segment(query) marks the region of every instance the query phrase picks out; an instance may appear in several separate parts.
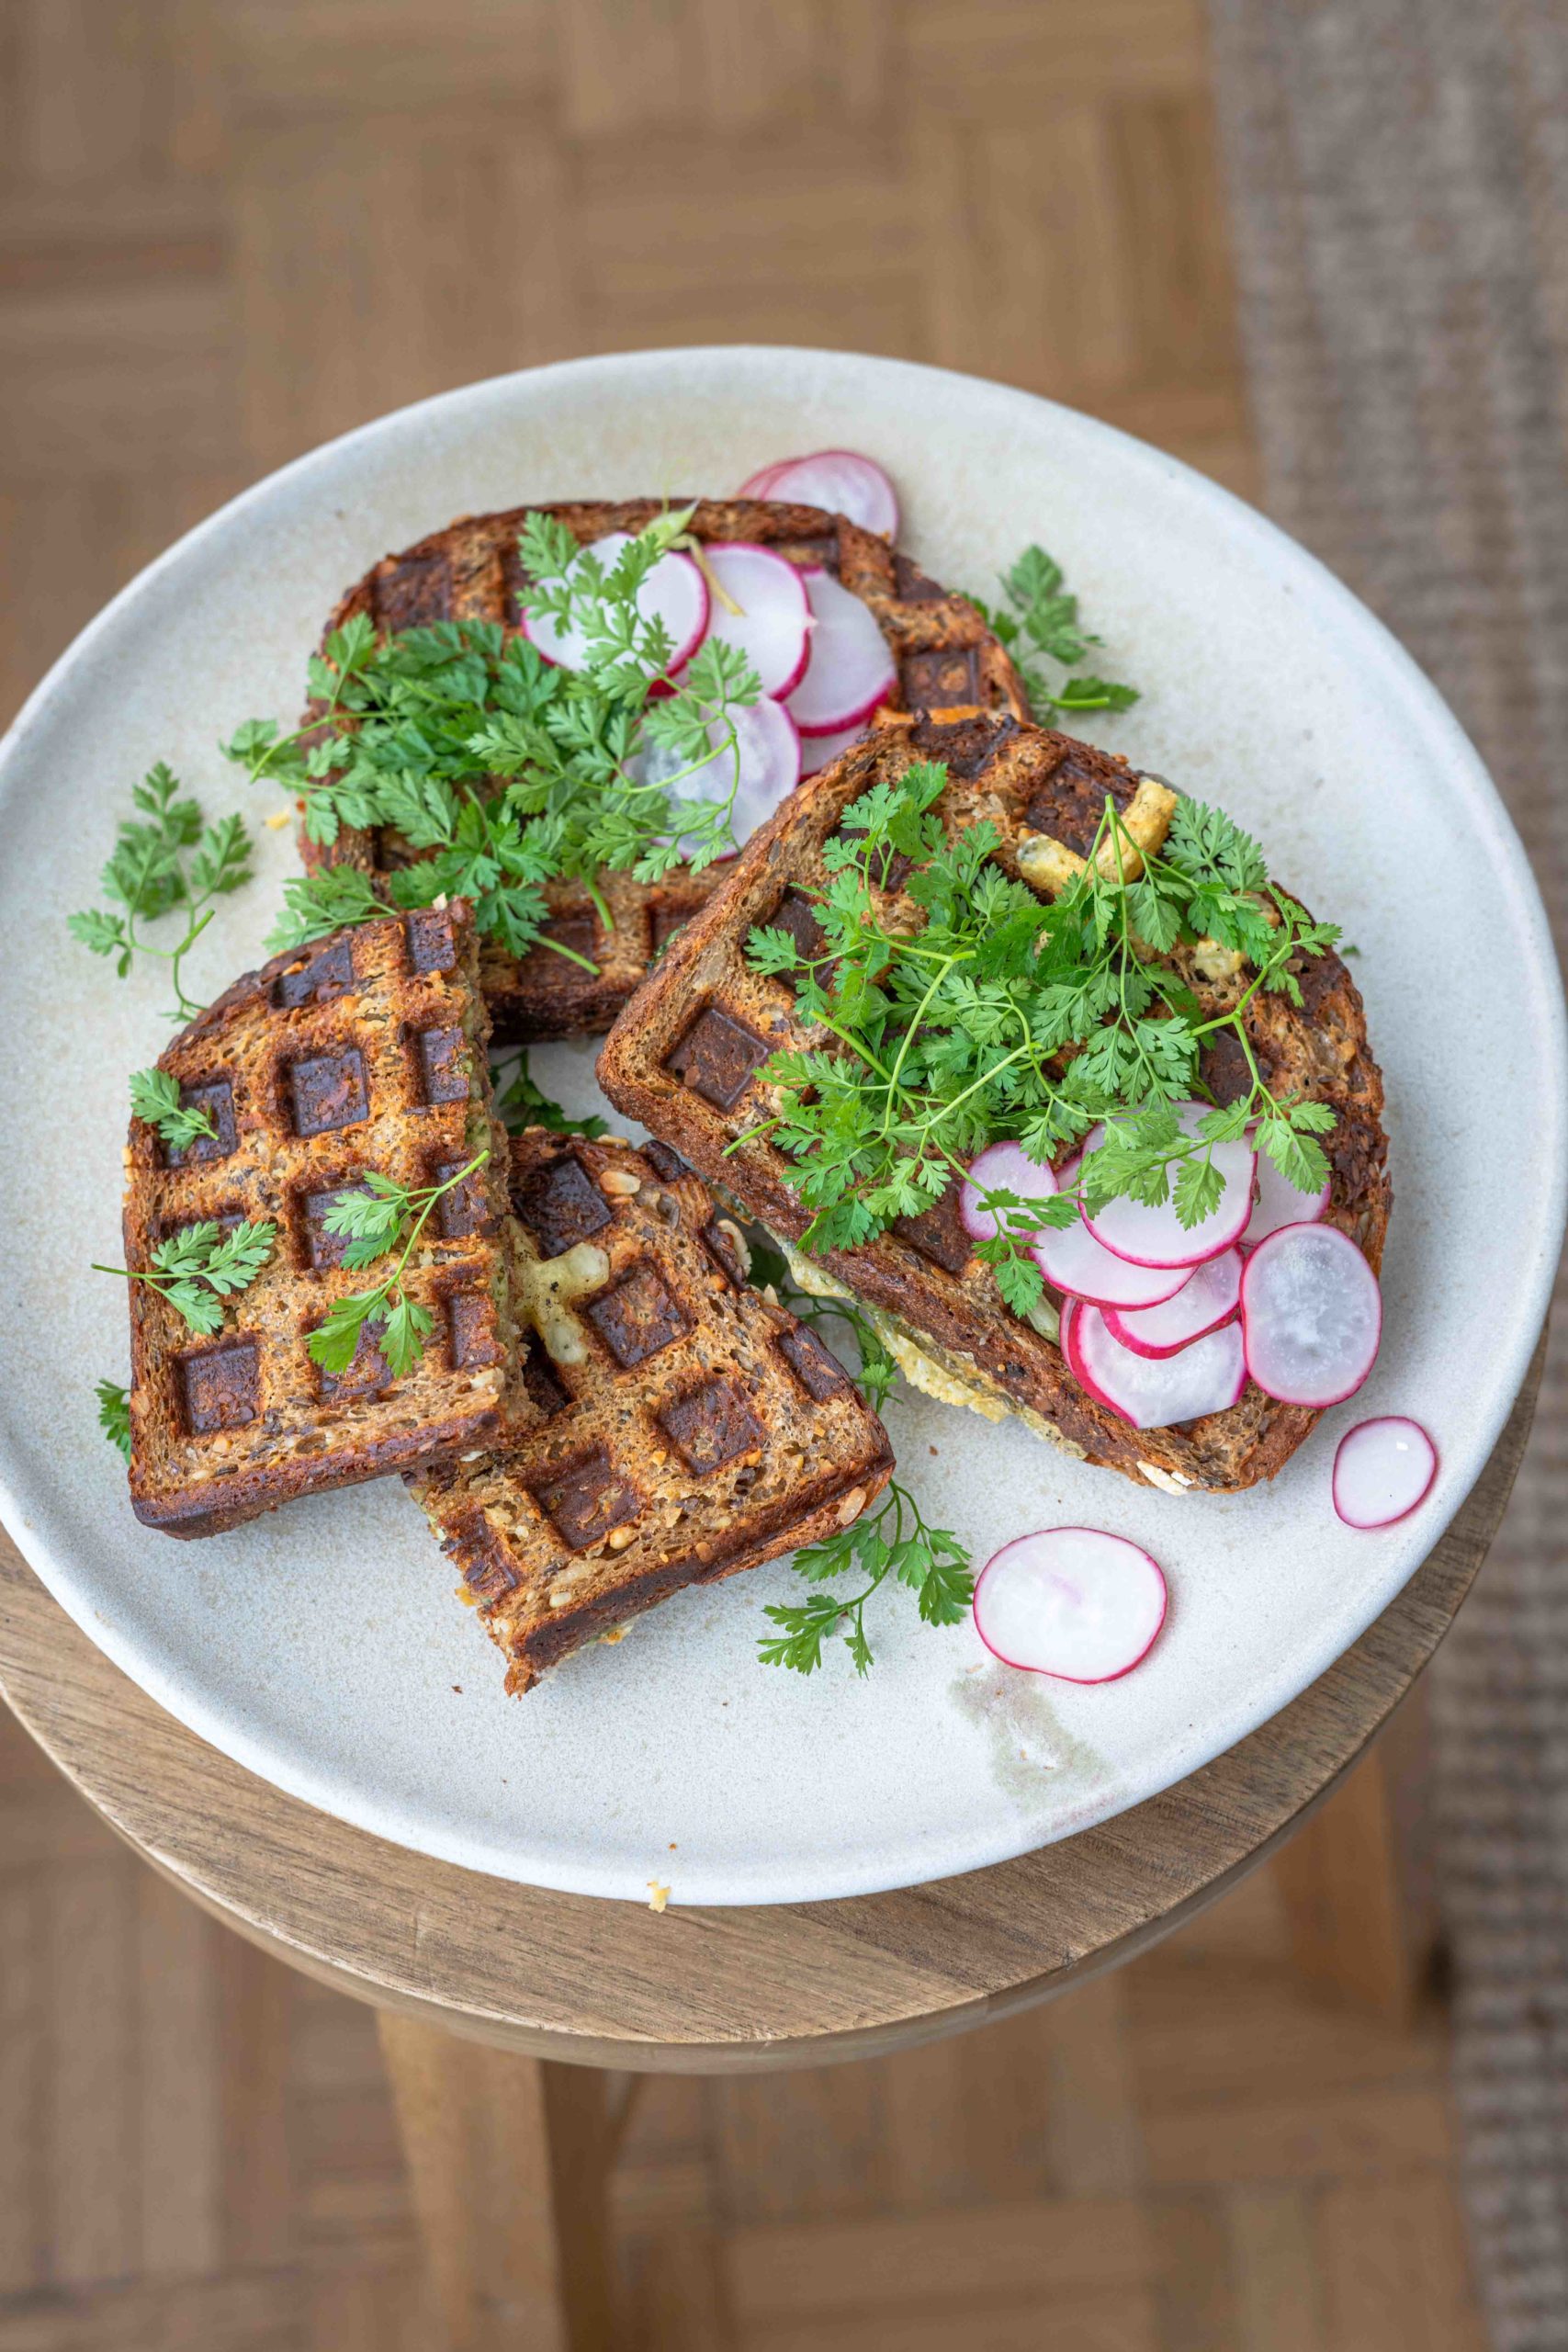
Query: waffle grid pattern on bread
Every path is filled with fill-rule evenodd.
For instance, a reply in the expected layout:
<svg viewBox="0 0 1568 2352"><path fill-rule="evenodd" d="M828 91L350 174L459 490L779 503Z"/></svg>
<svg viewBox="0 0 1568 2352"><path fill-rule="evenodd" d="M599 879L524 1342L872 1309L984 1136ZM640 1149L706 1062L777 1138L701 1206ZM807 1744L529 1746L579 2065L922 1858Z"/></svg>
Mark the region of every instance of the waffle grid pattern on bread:
<svg viewBox="0 0 1568 2352"><path fill-rule="evenodd" d="M899 684L888 698L888 710L943 707L1008 710L1027 717L1028 701L1013 663L972 604L939 586L882 538L823 510L767 501L698 501L690 529L700 542L744 540L767 546L799 567L823 566L871 608L895 656ZM610 1025L671 934L713 895L728 868L720 864L695 873L680 866L657 885L639 885L625 872L605 871L598 884L613 922L607 931L581 885L551 884L548 935L599 966L594 976L547 947L537 946L519 960L490 939L480 943L481 978L499 1036L519 1041L599 1034ZM690 502L639 499L619 502L578 502L465 518L378 563L339 602L327 632L361 614L389 632L452 618L514 624L523 580L517 551L518 531L530 510L555 514L583 545L614 531L637 532L661 513ZM348 863L372 873L407 860L409 854L389 837L345 830L329 849L300 838L306 865Z"/></svg>
<svg viewBox="0 0 1568 2352"><path fill-rule="evenodd" d="M250 1286L228 1302L221 1333L202 1339L147 1284L131 1282L131 1498L141 1521L184 1536L217 1532L299 1495L387 1474L420 1459L480 1443L499 1430L516 1363L505 1259L505 1135L492 1118L485 1047L489 1030L468 906L457 903L342 932L240 978L165 1050L158 1066L177 1080L183 1102L206 1107L218 1136L172 1152L140 1118L130 1123L123 1227L128 1268L145 1269L159 1240L200 1221L275 1223L274 1253ZM327 1204L373 1170L414 1188L446 1181L485 1148L491 1159L437 1204L411 1261L403 1288L435 1317L420 1363L395 1382L367 1330L348 1370L335 1378L310 1360L307 1342L339 1295L376 1285L393 1260L354 1272L340 1264L345 1243L324 1227Z"/></svg>
<svg viewBox="0 0 1568 2352"><path fill-rule="evenodd" d="M507 1690L520 1694L560 1657L687 1586L716 1581L826 1535L857 1517L886 1484L894 1464L885 1431L840 1366L804 1324L747 1284L745 1240L691 1169L662 1147L563 1138L534 1128L513 1141L512 1169L518 1320L525 1322L525 1400L507 1444L407 1479L508 1664Z"/></svg>
<svg viewBox="0 0 1568 2352"><path fill-rule="evenodd" d="M1005 716L942 723L923 718L898 736L878 733L801 788L745 848L720 893L675 941L599 1055L599 1080L610 1100L679 1150L787 1245L798 1241L810 1221L789 1181L789 1163L757 1127L778 1100L757 1072L781 1047L831 1046L828 1033L802 1023L788 981L753 972L744 952L754 927L784 926L807 954L823 944L814 907L828 879L820 851L850 803L918 758L946 762L949 782L939 807L950 832L986 817L999 833L998 863L1018 879L1017 849L1031 836L1044 835L1085 854L1107 794L1125 809L1140 779L1128 763L1054 731L1019 726ZM933 1208L852 1250L828 1252L808 1278L856 1293L919 1384L992 1415L1009 1408L1066 1449L1156 1487L1237 1489L1273 1475L1310 1430L1316 1413L1271 1401L1251 1384L1233 1408L1177 1428L1138 1430L1081 1391L1055 1343L1010 1313L959 1225L956 1182ZM1341 959L1300 958L1301 1011L1275 993L1255 998L1246 1016L1249 1040L1273 1091L1302 1091L1336 1108L1339 1125L1325 1140L1334 1173L1329 1215L1379 1266L1390 1204L1381 1077L1368 1047L1361 1001ZM1235 1099L1246 1071L1238 1042L1221 1031L1201 1069L1216 1101ZM1172 956L1208 1018L1236 1004L1247 976L1213 985L1192 969L1190 950ZM884 900L897 900L909 861L887 860Z"/></svg>

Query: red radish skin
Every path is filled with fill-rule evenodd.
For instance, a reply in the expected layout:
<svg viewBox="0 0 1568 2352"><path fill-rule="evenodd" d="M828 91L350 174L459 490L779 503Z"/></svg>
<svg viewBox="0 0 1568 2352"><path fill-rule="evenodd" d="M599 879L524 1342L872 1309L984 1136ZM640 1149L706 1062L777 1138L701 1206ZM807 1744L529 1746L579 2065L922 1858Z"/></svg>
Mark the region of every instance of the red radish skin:
<svg viewBox="0 0 1568 2352"><path fill-rule="evenodd" d="M772 479L764 494L774 500L817 506L843 515L864 529L890 538L897 535L899 518L898 501L888 475L875 461L856 451L830 449L787 460L764 470Z"/></svg>
<svg viewBox="0 0 1568 2352"><path fill-rule="evenodd" d="M834 734L867 720L897 682L893 656L870 609L825 570L814 566L800 573L814 621L806 672L789 699L791 712L804 735Z"/></svg>
<svg viewBox="0 0 1568 2352"><path fill-rule="evenodd" d="M1017 1537L988 1559L976 1582L973 1608L976 1631L990 1653L1010 1667L1086 1686L1118 1680L1146 1657L1163 1625L1169 1606L1165 1574L1150 1555L1126 1539L1100 1530L1066 1526Z"/></svg>
<svg viewBox="0 0 1568 2352"><path fill-rule="evenodd" d="M1091 1214L1084 1206L1084 1220L1101 1245L1135 1264L1166 1268L1195 1265L1237 1243L1251 1216L1256 1158L1252 1147L1239 1140L1213 1146L1212 1157L1224 1182L1219 1206L1193 1228L1181 1226L1172 1199L1155 1206L1121 1194ZM1213 1106L1190 1101L1176 1107L1180 1125L1190 1136Z"/></svg>
<svg viewBox="0 0 1568 2352"><path fill-rule="evenodd" d="M1056 1179L1051 1168L1030 1159L1019 1143L1008 1141L991 1145L976 1157L961 1189L959 1214L964 1229L973 1239L993 1239L998 1228L998 1216L982 1204L982 1194L988 1191L1008 1191L1028 1200L1050 1197L1056 1191Z"/></svg>
<svg viewBox="0 0 1568 2352"><path fill-rule="evenodd" d="M1376 1360L1381 1335L1382 1304L1377 1278L1356 1243L1332 1225L1302 1223L1278 1229L1247 1257L1241 1286L1241 1321L1250 1376L1265 1393L1284 1403L1323 1408L1345 1400L1360 1387Z"/></svg>
<svg viewBox="0 0 1568 2352"><path fill-rule="evenodd" d="M671 551L660 559L646 577L637 594L637 608L647 618L656 616L664 621L674 647L667 670L671 676L682 668L700 643L709 622L709 593L700 569L688 555ZM563 633L549 616L531 616L525 608L520 615L520 628L547 662L555 666L576 667L581 660L582 643L574 632ZM596 555L608 571L632 535L616 532L602 537L582 552Z"/></svg>
<svg viewBox="0 0 1568 2352"><path fill-rule="evenodd" d="M710 594L705 639L719 639L735 646L752 663L764 695L783 700L798 685L807 665L813 620L800 571L767 548L743 542L714 542L702 550Z"/></svg>
<svg viewBox="0 0 1568 2352"><path fill-rule="evenodd" d="M1144 1309L1106 1308L1105 1320L1111 1334L1124 1347L1155 1360L1175 1354L1192 1341L1231 1321L1238 1312L1242 1262L1239 1249L1232 1249L1195 1268L1179 1292L1168 1301Z"/></svg>
<svg viewBox="0 0 1568 2352"><path fill-rule="evenodd" d="M1405 1417L1382 1417L1362 1421L1346 1433L1336 1453L1331 1491L1336 1511L1342 1522L1359 1531L1371 1531L1394 1524L1407 1517L1427 1498L1439 1467L1438 1450L1428 1432L1418 1423Z"/></svg>
<svg viewBox="0 0 1568 2352"><path fill-rule="evenodd" d="M1123 1347L1110 1332L1102 1310L1081 1304L1074 1317L1069 1363L1085 1390L1136 1430L1180 1426L1235 1406L1245 1389L1247 1372L1240 1327L1234 1321L1186 1345L1168 1357L1151 1359Z"/></svg>
<svg viewBox="0 0 1568 2352"><path fill-rule="evenodd" d="M1156 1270L1137 1268L1103 1249L1081 1220L1076 1225L1038 1234L1030 1250L1052 1287L1100 1306L1140 1307L1157 1305L1175 1295L1189 1280L1190 1269ZM1096 1125L1085 1136L1079 1153L1056 1170L1056 1190L1068 1193L1077 1182L1083 1156L1099 1146L1104 1136L1103 1125Z"/></svg>
<svg viewBox="0 0 1568 2352"><path fill-rule="evenodd" d="M1242 1250L1249 1251L1276 1230L1293 1223L1315 1222L1323 1217L1328 1206L1331 1187L1327 1179L1316 1193L1303 1193L1287 1182L1266 1153L1258 1153L1254 1205L1240 1243Z"/></svg>
<svg viewBox="0 0 1568 2352"><path fill-rule="evenodd" d="M773 483L789 459L773 462L757 471L739 486L735 494L736 499L751 499L765 501L771 497Z"/></svg>

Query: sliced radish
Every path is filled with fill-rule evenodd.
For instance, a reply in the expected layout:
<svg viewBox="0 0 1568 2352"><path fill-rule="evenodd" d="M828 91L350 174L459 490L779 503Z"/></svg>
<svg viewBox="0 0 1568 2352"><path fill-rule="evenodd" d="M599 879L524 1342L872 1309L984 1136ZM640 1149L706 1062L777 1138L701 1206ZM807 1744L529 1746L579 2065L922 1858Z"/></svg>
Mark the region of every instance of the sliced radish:
<svg viewBox="0 0 1568 2352"><path fill-rule="evenodd" d="M863 741L868 729L869 720L826 735L802 735L802 777L818 775L853 746Z"/></svg>
<svg viewBox="0 0 1568 2352"><path fill-rule="evenodd" d="M982 1193L990 1191L1009 1191L1026 1200L1050 1197L1056 1191L1056 1179L1049 1165L1041 1165L1031 1159L1017 1142L995 1143L977 1155L961 1189L959 1212L964 1231L976 1239L993 1239L1002 1220L982 1204Z"/></svg>
<svg viewBox="0 0 1568 2352"><path fill-rule="evenodd" d="M1068 1363L1082 1385L1101 1403L1140 1430L1173 1426L1229 1408L1238 1401L1246 1384L1247 1373L1240 1326L1234 1321L1187 1344L1174 1354L1156 1359L1134 1352L1114 1338L1100 1309L1080 1303L1072 1319Z"/></svg>
<svg viewBox="0 0 1568 2352"><path fill-rule="evenodd" d="M790 709L804 734L831 734L863 722L896 684L897 673L892 654L870 609L823 569L813 567L800 573L815 621L806 673L789 698Z"/></svg>
<svg viewBox="0 0 1568 2352"><path fill-rule="evenodd" d="M1057 1290L1101 1306L1141 1307L1160 1304L1177 1295L1190 1278L1190 1269L1163 1270L1136 1267L1103 1248L1081 1221L1064 1229L1041 1231L1030 1248L1046 1278ZM1105 1131L1099 1124L1086 1134L1080 1153L1056 1171L1057 1190L1068 1193L1077 1182L1083 1155L1097 1148Z"/></svg>
<svg viewBox="0 0 1568 2352"><path fill-rule="evenodd" d="M706 582L698 566L685 554L669 551L653 565L637 591L637 605L644 619L660 619L673 646L666 672L672 674L690 658L707 628L710 600ZM519 616L523 632L549 663L573 669L583 666L587 642L575 626L564 628L552 616L524 611ZM596 540L581 552L598 558L608 573L632 535L616 531ZM578 570L581 555L569 568L569 577Z"/></svg>
<svg viewBox="0 0 1568 2352"><path fill-rule="evenodd" d="M1126 1539L1095 1529L1064 1526L1018 1537L995 1554L979 1574L973 1601L975 1626L984 1645L1004 1664L1083 1685L1111 1681L1129 1672L1150 1650L1167 1615L1168 1589L1163 1572L1150 1555Z"/></svg>
<svg viewBox="0 0 1568 2352"><path fill-rule="evenodd" d="M1154 1206L1122 1194L1112 1199L1090 1215L1086 1204L1083 1214L1091 1232L1108 1250L1135 1264L1167 1268L1195 1265L1230 1247L1240 1238L1251 1213L1256 1157L1250 1145L1239 1140L1214 1145L1211 1158L1224 1182L1217 1208L1190 1228L1180 1224L1172 1197ZM1177 1106L1179 1125L1191 1136L1211 1107L1196 1101Z"/></svg>
<svg viewBox="0 0 1568 2352"><path fill-rule="evenodd" d="M863 528L891 538L897 531L899 514L894 485L882 468L867 457L853 451L832 449L784 461L762 470L769 480L767 492L751 491L750 494L816 506L843 515Z"/></svg>
<svg viewBox="0 0 1568 2352"><path fill-rule="evenodd" d="M717 739L720 747L701 763L682 775L680 757L661 746L646 744L626 762L626 772L634 783L662 784L675 801L724 802L735 787L731 826L737 847L772 814L800 779L800 740L786 708L766 696L754 705L735 707L729 714L737 737L733 746L723 741L725 731L716 720L710 729L710 740ZM696 845L695 836L682 836L681 846L688 854Z"/></svg>
<svg viewBox="0 0 1568 2352"><path fill-rule="evenodd" d="M1256 1202L1241 1239L1243 1249L1252 1250L1271 1233L1289 1224L1315 1222L1325 1214L1332 1187L1327 1180L1317 1192L1302 1192L1286 1180L1266 1152L1257 1153Z"/></svg>
<svg viewBox="0 0 1568 2352"><path fill-rule="evenodd" d="M1417 1422L1404 1417L1385 1417L1366 1420L1349 1430L1341 1441L1335 1458L1332 1490L1335 1510L1342 1521L1355 1529L1371 1530L1394 1523L1413 1511L1429 1491L1438 1466L1437 1449L1428 1433Z"/></svg>
<svg viewBox="0 0 1568 2352"><path fill-rule="evenodd" d="M1359 1247L1335 1227L1303 1222L1278 1229L1247 1256L1241 1286L1241 1316L1248 1370L1261 1389L1282 1402L1322 1408L1343 1400L1361 1386L1376 1358L1381 1334L1382 1305L1378 1281Z"/></svg>
<svg viewBox="0 0 1568 2352"><path fill-rule="evenodd" d="M1107 1308L1105 1319L1111 1336L1134 1352L1155 1360L1168 1356L1230 1320L1237 1312L1242 1265L1239 1249L1231 1249L1196 1267L1170 1300L1145 1309Z"/></svg>
<svg viewBox="0 0 1568 2352"><path fill-rule="evenodd" d="M807 668L813 619L800 570L764 547L743 542L713 543L704 548L704 563L721 594L710 593L706 638L721 639L738 648L751 662L765 695L785 698L800 681Z"/></svg>
<svg viewBox="0 0 1568 2352"><path fill-rule="evenodd" d="M744 481L734 494L737 500L745 499L765 500L770 497L774 479L791 460L773 461L754 473Z"/></svg>

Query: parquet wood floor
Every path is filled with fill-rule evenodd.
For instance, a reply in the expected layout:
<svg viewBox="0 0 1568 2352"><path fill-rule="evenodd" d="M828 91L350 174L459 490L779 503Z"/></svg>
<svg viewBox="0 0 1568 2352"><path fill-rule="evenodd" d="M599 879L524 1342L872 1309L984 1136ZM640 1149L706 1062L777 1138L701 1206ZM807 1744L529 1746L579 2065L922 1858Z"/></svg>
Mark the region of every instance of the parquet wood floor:
<svg viewBox="0 0 1568 2352"><path fill-rule="evenodd" d="M1067 400L1152 438L1245 492L1254 486L1197 0L2 0L0 66L0 716L135 568L255 474L386 408L497 368L635 345L754 337L859 346L970 368ZM1440 2016L1403 2033L1314 2005L1288 1966L1278 1896L1262 1876L1164 1949L1052 2008L893 2062L740 2083L656 2082L635 2120L615 2189L629 2352L1480 2352L1455 2194ZM424 2352L432 2338L371 2015L285 1972L201 1917L129 1858L8 1721L0 1724L0 2352Z"/></svg>

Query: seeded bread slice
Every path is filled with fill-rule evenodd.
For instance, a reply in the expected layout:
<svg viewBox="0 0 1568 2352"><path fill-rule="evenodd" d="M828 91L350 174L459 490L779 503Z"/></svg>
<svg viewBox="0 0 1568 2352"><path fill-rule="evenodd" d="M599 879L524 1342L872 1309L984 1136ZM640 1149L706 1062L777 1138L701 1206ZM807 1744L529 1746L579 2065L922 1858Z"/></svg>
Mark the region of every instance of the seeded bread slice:
<svg viewBox="0 0 1568 2352"><path fill-rule="evenodd" d="M768 546L798 567L823 566L872 610L895 657L898 682L887 698L888 713L947 707L1028 714L1027 697L1011 660L972 605L930 580L910 560L844 518L818 509L773 502L705 500L697 503L690 528L700 542L745 540ZM727 869L720 865L694 873L682 865L656 885L640 885L626 873L605 871L598 886L612 920L607 928L581 885L551 885L548 935L598 966L596 976L543 945L518 960L491 940L481 942L481 977L499 1037L525 1041L600 1034L610 1025L671 935L714 894ZM516 539L528 507L462 519L379 563L340 600L327 629L364 614L388 632L457 617L515 624L523 581ZM668 507L691 502L648 500L575 502L546 507L584 545L612 531L636 532ZM390 833L344 831L329 849L300 839L306 866L346 863L378 873L409 862L416 854Z"/></svg>
<svg viewBox="0 0 1568 2352"><path fill-rule="evenodd" d="M206 1109L218 1135L172 1151L141 1119L131 1121L123 1221L127 1267L145 1270L160 1239L203 1220L276 1224L274 1254L250 1286L227 1303L222 1331L202 1339L146 1283L130 1283L132 1363L130 1493L138 1519L175 1535L203 1535L232 1527L297 1496L362 1481L489 1442L501 1430L517 1370L505 1245L507 1138L493 1116L485 1047L489 1032L468 906L460 902L345 931L240 978L166 1049L158 1065L178 1081L182 1102ZM348 1371L335 1378L312 1363L306 1343L338 1295L375 1286L389 1261L354 1273L340 1264L345 1244L321 1221L331 1200L374 1170L415 1188L446 1180L483 1149L491 1159L437 1204L411 1262L404 1289L435 1317L420 1363L394 1381L367 1331Z"/></svg>
<svg viewBox="0 0 1568 2352"><path fill-rule="evenodd" d="M533 1128L513 1143L518 1317L528 1322L523 1375L527 1398L505 1446L410 1476L408 1483L465 1580L460 1589L508 1658L507 1690L520 1694L567 1654L690 1585L714 1582L825 1536L854 1520L887 1482L894 1462L885 1430L833 1357L797 1319L748 1285L745 1241L691 1169L663 1147L567 1139Z"/></svg>
<svg viewBox="0 0 1568 2352"><path fill-rule="evenodd" d="M801 788L749 842L719 893L672 945L599 1054L599 1081L611 1101L682 1154L786 1245L797 1244L808 1224L784 1156L760 1129L778 1100L758 1072L776 1049L805 1046L832 1050L831 1036L800 1020L789 983L755 973L745 960L749 934L760 924L787 929L808 955L825 944L814 909L828 878L820 852L849 803L919 758L946 763L949 784L938 806L951 834L986 817L999 832L998 864L1021 879L1020 855L1038 874L1041 839L1083 856L1107 797L1126 811L1142 780L1128 763L1056 732L980 717L948 726L920 719L901 737L874 736ZM1079 1388L1055 1343L1010 1313L959 1224L957 1181L935 1206L858 1248L796 1263L807 1283L858 1295L910 1379L934 1395L998 1419L1008 1410L1069 1452L1163 1488L1235 1489L1273 1476L1314 1425L1314 1411L1276 1403L1250 1383L1235 1408L1175 1428L1138 1431ZM1361 1001L1343 962L1333 955L1298 958L1302 1009L1277 994L1258 994L1244 1014L1248 1037L1269 1088L1280 1096L1298 1091L1334 1107L1338 1123L1325 1142L1334 1172L1329 1216L1379 1265L1391 1205L1380 1074L1369 1048ZM1206 978L1201 950L1178 949L1172 957L1208 1018L1237 1005L1251 972ZM1250 1080L1238 1040L1222 1030L1202 1060L1202 1078L1217 1102L1234 1100ZM890 857L884 897L919 921L917 905L901 894L911 863Z"/></svg>

